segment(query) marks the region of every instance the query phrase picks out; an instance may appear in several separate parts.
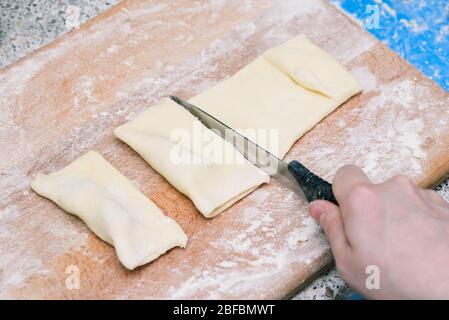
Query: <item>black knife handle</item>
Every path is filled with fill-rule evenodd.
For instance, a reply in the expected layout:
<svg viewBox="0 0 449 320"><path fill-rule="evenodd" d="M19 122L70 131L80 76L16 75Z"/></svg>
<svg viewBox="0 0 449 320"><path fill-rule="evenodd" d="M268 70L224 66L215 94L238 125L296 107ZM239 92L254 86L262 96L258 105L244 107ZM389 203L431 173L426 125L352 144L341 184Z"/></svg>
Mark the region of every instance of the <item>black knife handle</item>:
<svg viewBox="0 0 449 320"><path fill-rule="evenodd" d="M288 169L300 185L301 186L306 197L309 202L319 199L327 200L337 205L339 205L333 193L332 189L332 185L323 179L313 173L304 166L299 162L293 159L288 165Z"/></svg>

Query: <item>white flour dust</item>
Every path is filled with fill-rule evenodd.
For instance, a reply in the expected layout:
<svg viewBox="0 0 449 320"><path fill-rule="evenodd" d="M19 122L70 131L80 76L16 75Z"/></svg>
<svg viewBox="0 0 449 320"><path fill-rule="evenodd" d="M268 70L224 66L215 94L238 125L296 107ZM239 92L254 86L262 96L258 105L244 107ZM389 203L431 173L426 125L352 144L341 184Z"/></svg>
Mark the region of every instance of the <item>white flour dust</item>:
<svg viewBox="0 0 449 320"><path fill-rule="evenodd" d="M437 136L447 128L438 121L438 112L435 112L434 120L429 116L424 120L418 111L412 106L415 101L423 96L430 97L429 88L421 86L418 82L408 79L395 81L384 85L375 85L367 71L360 69L356 69L359 77L364 78L365 85L377 94L366 103L352 110L347 118L338 120L336 125L344 130L340 138L346 143L335 147L319 147L319 143L311 147L304 147L307 152L303 155L309 163L313 163L329 176L333 176L337 168L336 164L356 164L362 167L368 175L378 181L382 181L396 174L403 174L413 177L421 176L423 169L423 164L426 158L425 142L433 136ZM428 114L432 114L432 109L440 111L440 103L436 105L431 99L417 107L420 109L429 108ZM352 126L347 125L348 119L358 119ZM320 135L316 138L322 140ZM317 128L321 127L320 123Z"/></svg>
<svg viewBox="0 0 449 320"><path fill-rule="evenodd" d="M375 76L369 69L365 67L357 66L350 70L351 74L357 78L361 84L363 89L363 92L366 93L370 92L376 89L377 87L377 81Z"/></svg>
<svg viewBox="0 0 449 320"><path fill-rule="evenodd" d="M213 240L210 244L215 252L222 252L223 260L207 266L203 265L197 267L190 272L192 275L186 280L169 290L171 298L183 298L201 295L203 298L216 299L232 292L236 292L253 295L267 289L267 284L274 280L277 274L285 272L291 266L299 263L308 264L328 250L328 245L316 222L311 217L304 217L302 224L297 227L292 227L292 215L280 220L271 210L265 210L265 200L271 195L263 188L255 191L247 197L255 203L243 211L242 218L245 228L237 230L225 230L220 238ZM297 212L302 212L300 203L297 199L290 202L283 202L282 206L295 206Z"/></svg>

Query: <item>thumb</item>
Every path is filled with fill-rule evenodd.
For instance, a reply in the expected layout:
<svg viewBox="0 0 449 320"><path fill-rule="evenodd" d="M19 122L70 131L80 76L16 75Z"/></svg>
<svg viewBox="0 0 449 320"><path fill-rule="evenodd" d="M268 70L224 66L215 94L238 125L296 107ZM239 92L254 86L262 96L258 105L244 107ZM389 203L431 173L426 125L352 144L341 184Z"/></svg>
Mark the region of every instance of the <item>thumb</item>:
<svg viewBox="0 0 449 320"><path fill-rule="evenodd" d="M318 220L326 235L331 246L334 256L337 261L345 256L350 248L350 245L347 239L345 232L343 219L339 207L330 202L323 200L316 200L309 204L309 211L312 217Z"/></svg>

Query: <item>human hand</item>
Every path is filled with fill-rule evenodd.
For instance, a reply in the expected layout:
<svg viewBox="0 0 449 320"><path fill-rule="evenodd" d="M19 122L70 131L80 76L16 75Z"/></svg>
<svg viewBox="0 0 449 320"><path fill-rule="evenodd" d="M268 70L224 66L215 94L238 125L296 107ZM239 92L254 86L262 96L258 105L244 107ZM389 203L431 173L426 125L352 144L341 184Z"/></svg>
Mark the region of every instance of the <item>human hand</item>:
<svg viewBox="0 0 449 320"><path fill-rule="evenodd" d="M449 299L449 204L435 192L418 188L407 177L398 176L380 184L373 184L360 168L351 165L339 168L333 183L333 190L336 198L339 203L339 207L325 200L318 200L309 204L309 212L322 226L330 243L335 259L337 270L341 277L352 287L367 298L384 299ZM365 284L367 277L366 268L373 265L379 268L380 289L369 289Z"/></svg>

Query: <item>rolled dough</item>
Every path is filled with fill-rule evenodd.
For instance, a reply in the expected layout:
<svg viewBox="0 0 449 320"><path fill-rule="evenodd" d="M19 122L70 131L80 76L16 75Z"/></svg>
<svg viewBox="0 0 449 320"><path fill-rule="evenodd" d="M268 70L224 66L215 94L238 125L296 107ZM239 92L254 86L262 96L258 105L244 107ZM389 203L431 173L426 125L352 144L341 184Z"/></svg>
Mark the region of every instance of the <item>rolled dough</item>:
<svg viewBox="0 0 449 320"><path fill-rule="evenodd" d="M169 98L165 98L159 103L149 108L135 119L115 129L114 134L129 145L136 151L157 171L163 176L176 188L191 199L200 212L206 217L210 218L215 216L249 193L261 184L269 181L269 176L247 161L230 143L226 142L199 122L196 118ZM221 154L226 155L233 161L229 163L217 161L213 161L208 153L211 145L219 146ZM179 141L174 138L174 133L180 130L187 135L188 141ZM175 156L186 156L186 162L172 158ZM174 153L176 146L180 147L178 155ZM203 138L199 141L192 142L200 136ZM226 160L222 156L219 160Z"/></svg>
<svg viewBox="0 0 449 320"><path fill-rule="evenodd" d="M328 54L308 40L305 36L301 35L280 46L268 50L230 78L194 97L190 101L242 133L279 157L283 157L297 139L343 102L361 90L361 86L353 76ZM133 148L157 171L180 191L189 197L204 216L213 217L250 192L259 185L268 181L268 177L251 164L239 165L176 165L169 156L175 143L170 138L170 133L178 128L183 128L192 131L192 123L198 122L191 114L169 99L164 99L158 104L151 107L136 119L115 129L114 134ZM202 157L201 152L186 145L184 151ZM229 153L236 152L231 145L226 143L225 148ZM251 137L248 132L255 133Z"/></svg>
<svg viewBox="0 0 449 320"><path fill-rule="evenodd" d="M275 140L265 139L263 135L247 136L252 140L280 158L284 157L295 141L341 104L352 96L361 91L362 87L357 80L326 52L314 44L304 35L300 35L279 46L269 49L245 67L228 79L190 99L191 103L206 111L243 134L248 131L261 130L273 130L278 133Z"/></svg>
<svg viewBox="0 0 449 320"><path fill-rule="evenodd" d="M124 266L130 270L154 260L170 249L176 246L186 247L187 236L176 222L163 214L157 206L144 195L124 176L95 151L90 151L60 170L46 175L40 175L31 183L31 187L39 194L53 201L66 211L75 215L82 219L95 234L105 241L114 246L119 259Z"/></svg>

